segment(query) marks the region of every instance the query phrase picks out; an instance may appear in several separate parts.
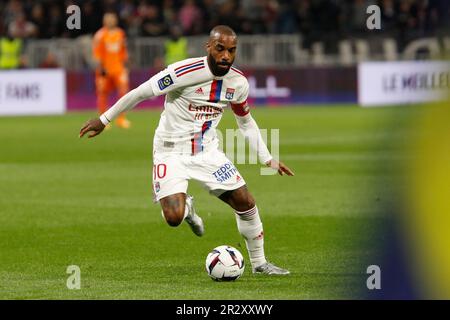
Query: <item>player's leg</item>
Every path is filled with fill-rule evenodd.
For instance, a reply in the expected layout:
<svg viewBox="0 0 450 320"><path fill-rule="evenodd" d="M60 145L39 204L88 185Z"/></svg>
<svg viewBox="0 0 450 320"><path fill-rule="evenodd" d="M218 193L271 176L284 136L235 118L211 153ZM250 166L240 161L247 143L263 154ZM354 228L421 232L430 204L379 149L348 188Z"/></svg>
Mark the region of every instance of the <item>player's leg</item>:
<svg viewBox="0 0 450 320"><path fill-rule="evenodd" d="M169 225L175 227L186 221L197 236L202 236L204 232L204 228L202 219L196 215L192 197L186 194L187 190L189 177L186 175L186 171L182 157L177 155L154 153L153 160L154 164L153 169L153 189L155 201L160 201L163 216Z"/></svg>
<svg viewBox="0 0 450 320"><path fill-rule="evenodd" d="M115 76L114 77L115 86L116 86L119 96L119 98L126 94L129 90L129 81L128 72L125 68L121 73ZM127 119L125 113L121 113L116 120L116 125L121 128L128 129L131 125L130 121Z"/></svg>
<svg viewBox="0 0 450 320"><path fill-rule="evenodd" d="M228 204L236 211L241 212L245 212L255 207L255 200L252 194L248 190L247 186L244 185L234 190L226 191L219 196L220 199Z"/></svg>
<svg viewBox="0 0 450 320"><path fill-rule="evenodd" d="M264 248L263 226L259 214L254 198L245 185L233 190L226 191L218 196L220 199L232 207L235 211L235 215L238 229L241 235L244 237L253 269L267 262L265 257Z"/></svg>
<svg viewBox="0 0 450 320"><path fill-rule="evenodd" d="M171 226L175 227L181 224L185 217L186 213L185 207L186 205L186 193L177 193L165 197L159 200L162 210L163 215L167 223Z"/></svg>
<svg viewBox="0 0 450 320"><path fill-rule="evenodd" d="M235 211L236 220L239 232L244 237L251 262L253 272L256 273L283 275L289 274L289 271L276 266L266 260L264 249L264 236L263 225L254 198L245 185L233 190L227 191L219 195L219 199L230 205Z"/></svg>
<svg viewBox="0 0 450 320"><path fill-rule="evenodd" d="M224 153L218 150L212 150L212 151L196 155L192 161L193 165L188 168L191 177L203 183L210 192L215 195L228 204L234 209L239 232L244 237L252 266L253 272L257 273L276 274L288 274L289 271L276 267L266 261L264 250L264 238L263 227L254 198L247 188L244 180L232 162L226 157Z"/></svg>
<svg viewBox="0 0 450 320"><path fill-rule="evenodd" d="M175 227L179 225L184 221L188 223L194 233L198 236L202 236L204 233L204 225L202 220L196 213L193 204L193 198L185 193L177 193L165 197L159 200L161 205L163 215L166 221L170 226Z"/></svg>

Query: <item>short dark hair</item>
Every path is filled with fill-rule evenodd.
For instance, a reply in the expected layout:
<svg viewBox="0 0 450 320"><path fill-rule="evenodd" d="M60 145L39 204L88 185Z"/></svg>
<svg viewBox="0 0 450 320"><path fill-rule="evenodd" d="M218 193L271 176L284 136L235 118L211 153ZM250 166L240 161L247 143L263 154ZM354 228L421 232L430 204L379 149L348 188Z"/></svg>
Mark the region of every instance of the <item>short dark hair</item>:
<svg viewBox="0 0 450 320"><path fill-rule="evenodd" d="M235 32L232 28L226 25L216 25L210 32L210 38L214 37L216 33L222 34L230 36L237 37L236 33Z"/></svg>

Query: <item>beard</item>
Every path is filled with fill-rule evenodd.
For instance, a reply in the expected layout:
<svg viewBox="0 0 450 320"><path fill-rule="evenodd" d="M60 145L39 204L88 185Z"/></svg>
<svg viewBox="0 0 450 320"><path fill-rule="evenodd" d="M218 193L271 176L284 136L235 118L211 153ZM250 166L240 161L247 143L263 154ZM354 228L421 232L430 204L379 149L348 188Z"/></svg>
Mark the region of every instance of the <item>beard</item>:
<svg viewBox="0 0 450 320"><path fill-rule="evenodd" d="M220 63L217 63L210 53L208 56L208 64L213 74L220 77L226 75L230 69L232 64L232 63L233 62L224 64Z"/></svg>

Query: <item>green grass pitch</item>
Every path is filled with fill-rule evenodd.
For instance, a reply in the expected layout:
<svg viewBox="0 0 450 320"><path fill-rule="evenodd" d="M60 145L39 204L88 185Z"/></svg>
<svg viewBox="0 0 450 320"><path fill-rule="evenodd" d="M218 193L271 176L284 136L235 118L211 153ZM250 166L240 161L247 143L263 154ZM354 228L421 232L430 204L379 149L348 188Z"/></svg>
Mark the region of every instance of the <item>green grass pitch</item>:
<svg viewBox="0 0 450 320"><path fill-rule="evenodd" d="M293 108L255 108L253 114L261 128L280 128L280 158L295 171L295 177L261 176L258 165L237 165L256 199L264 225L267 259L292 271L288 277L253 276L248 263L243 277L232 283L213 282L206 274L204 263L207 253L216 246L226 244L238 247L249 262L245 245L237 230L233 211L219 200L209 195L195 182L190 182L189 191L195 197L197 211L204 219L207 233L201 238L194 236L186 224L173 229L163 221L159 206L152 203L151 181L152 167L152 138L161 111L135 111L129 114L133 127L127 131L115 127L93 139L78 139L79 127L95 113L72 113L62 116L0 118L0 299L338 299L363 297L366 291L366 268L377 259L383 238L382 227L386 220L382 210L394 200L391 183L397 173L395 165L404 157L399 144L410 136L406 126L415 108L389 108L363 109L356 106L324 106ZM66 286L68 265L78 265L81 270L81 290L69 290ZM237 127L232 114L227 110L220 125L221 130Z"/></svg>

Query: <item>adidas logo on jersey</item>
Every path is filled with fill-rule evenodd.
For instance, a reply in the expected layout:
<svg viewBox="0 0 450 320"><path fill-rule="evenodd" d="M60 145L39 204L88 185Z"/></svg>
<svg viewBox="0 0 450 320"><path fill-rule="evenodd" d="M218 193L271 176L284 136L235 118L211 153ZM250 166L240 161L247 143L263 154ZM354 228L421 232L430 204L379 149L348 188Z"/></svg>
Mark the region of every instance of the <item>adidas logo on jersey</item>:
<svg viewBox="0 0 450 320"><path fill-rule="evenodd" d="M195 90L196 95L197 94L199 94L203 95L204 94L202 88L201 87Z"/></svg>

